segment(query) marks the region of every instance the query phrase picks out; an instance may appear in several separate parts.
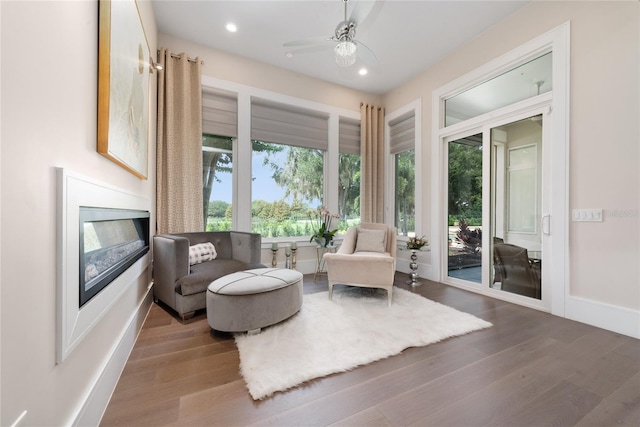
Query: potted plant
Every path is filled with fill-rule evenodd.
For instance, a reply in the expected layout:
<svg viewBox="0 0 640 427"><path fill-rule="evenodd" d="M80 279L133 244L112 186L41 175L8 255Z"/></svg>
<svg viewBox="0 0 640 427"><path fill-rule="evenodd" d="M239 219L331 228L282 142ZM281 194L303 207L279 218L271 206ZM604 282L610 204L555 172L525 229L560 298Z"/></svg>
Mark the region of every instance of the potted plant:
<svg viewBox="0 0 640 427"><path fill-rule="evenodd" d="M416 237L410 237L408 241L407 242L407 249L414 250L419 250L428 243L424 235L420 238Z"/></svg>
<svg viewBox="0 0 640 427"><path fill-rule="evenodd" d="M331 213L326 207L320 206L314 211L310 211L308 212L314 232L315 233L311 235L310 242L316 241L318 245L326 247L333 240L334 236L338 229L331 229L332 220L340 218L339 216Z"/></svg>

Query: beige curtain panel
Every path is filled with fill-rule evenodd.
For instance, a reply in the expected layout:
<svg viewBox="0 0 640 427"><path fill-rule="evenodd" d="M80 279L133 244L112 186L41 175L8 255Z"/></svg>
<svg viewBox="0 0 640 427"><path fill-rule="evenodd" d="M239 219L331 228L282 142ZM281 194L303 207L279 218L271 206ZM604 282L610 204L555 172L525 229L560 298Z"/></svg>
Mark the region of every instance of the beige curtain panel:
<svg viewBox="0 0 640 427"><path fill-rule="evenodd" d="M384 108L362 103L360 108L361 114L361 130L360 134L361 144L360 152L361 156L361 222L384 223Z"/></svg>
<svg viewBox="0 0 640 427"><path fill-rule="evenodd" d="M157 233L174 233L200 231L204 229L202 194L202 104L201 81L201 63L200 59L190 60L186 54L175 55L163 48L159 53L159 61L163 68L158 75L157 163Z"/></svg>

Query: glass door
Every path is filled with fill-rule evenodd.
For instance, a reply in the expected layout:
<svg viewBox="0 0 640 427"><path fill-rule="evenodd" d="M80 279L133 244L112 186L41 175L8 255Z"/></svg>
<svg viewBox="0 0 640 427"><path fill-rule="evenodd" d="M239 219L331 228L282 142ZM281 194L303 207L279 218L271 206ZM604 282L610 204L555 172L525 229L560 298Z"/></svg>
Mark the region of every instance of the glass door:
<svg viewBox="0 0 640 427"><path fill-rule="evenodd" d="M546 235L543 209L546 203L543 188L543 115L534 109L531 113L519 113L448 138L444 140L446 155L446 219L447 253L445 282L505 295L506 299L520 300L534 306L544 306L542 272L544 239Z"/></svg>
<svg viewBox="0 0 640 427"><path fill-rule="evenodd" d="M542 300L543 218L542 163L543 119L542 115L535 115L521 120L490 128L489 134L491 151L490 239L488 243L490 247L490 288L539 300Z"/></svg>
<svg viewBox="0 0 640 427"><path fill-rule="evenodd" d="M489 63L435 90L432 99L433 110L432 129L437 130L437 144L432 145L432 194L434 198L431 234L434 243L431 248L433 276L448 284L564 316L567 289L568 253L568 182L569 72L569 27L565 25L513 50ZM482 234L480 280L471 263L462 263L463 242L456 239L461 231L459 218L464 205L456 204L456 183L449 181L456 176L452 154L461 137L482 133L482 175L481 186L474 184L476 194L482 191L482 222L469 223L467 234ZM526 290L511 286L508 269L516 264L498 256L506 246L496 248L496 244L513 245L525 249L528 267L522 266L522 271L539 270L540 282L530 280ZM512 145L511 138L519 126L509 130L508 124L524 120L541 125L542 139L529 147Z"/></svg>
<svg viewBox="0 0 640 427"><path fill-rule="evenodd" d="M446 142L447 156L448 183L447 192L447 218L446 235L448 239L447 256L447 276L456 280L461 280L478 284L482 284L482 240L483 224L482 220L483 206L483 133L478 133Z"/></svg>

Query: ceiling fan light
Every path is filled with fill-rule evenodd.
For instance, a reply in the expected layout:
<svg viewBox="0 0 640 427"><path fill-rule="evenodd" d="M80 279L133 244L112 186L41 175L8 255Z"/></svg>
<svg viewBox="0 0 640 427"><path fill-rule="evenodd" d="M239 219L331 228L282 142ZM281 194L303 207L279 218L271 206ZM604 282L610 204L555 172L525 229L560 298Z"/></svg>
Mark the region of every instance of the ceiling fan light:
<svg viewBox="0 0 640 427"><path fill-rule="evenodd" d="M341 57L351 56L355 56L356 50L356 44L351 41L342 41L338 43L337 44L334 50L337 56L343 56Z"/></svg>
<svg viewBox="0 0 640 427"><path fill-rule="evenodd" d="M341 67L348 67L354 64L356 60L356 46L354 42L348 41L342 41L337 44L334 50L336 63Z"/></svg>
<svg viewBox="0 0 640 427"><path fill-rule="evenodd" d="M356 59L356 55L346 56L342 56L336 55L335 58L337 65L341 67L348 67L354 64Z"/></svg>

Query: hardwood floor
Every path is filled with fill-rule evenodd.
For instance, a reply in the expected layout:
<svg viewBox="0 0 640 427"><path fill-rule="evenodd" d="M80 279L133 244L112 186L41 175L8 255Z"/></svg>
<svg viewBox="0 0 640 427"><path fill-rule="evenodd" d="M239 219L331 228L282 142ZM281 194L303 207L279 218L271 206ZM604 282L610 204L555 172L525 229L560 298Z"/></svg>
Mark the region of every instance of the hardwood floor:
<svg viewBox="0 0 640 427"><path fill-rule="evenodd" d="M407 349L402 354L343 373L315 380L261 401L252 400L239 373L239 357L232 336L211 332L204 311L185 324L157 305L153 305L100 425L155 426L326 426L597 426L640 425L640 341L635 339L526 308L422 279L423 285L414 289L416 293L492 322L494 327L424 347ZM326 290L326 280L314 282L311 274L305 277L305 294ZM407 289L407 275L397 273L395 285Z"/></svg>

